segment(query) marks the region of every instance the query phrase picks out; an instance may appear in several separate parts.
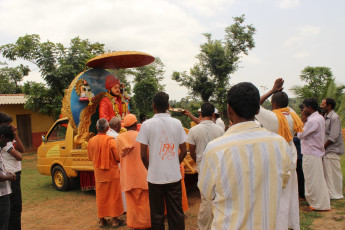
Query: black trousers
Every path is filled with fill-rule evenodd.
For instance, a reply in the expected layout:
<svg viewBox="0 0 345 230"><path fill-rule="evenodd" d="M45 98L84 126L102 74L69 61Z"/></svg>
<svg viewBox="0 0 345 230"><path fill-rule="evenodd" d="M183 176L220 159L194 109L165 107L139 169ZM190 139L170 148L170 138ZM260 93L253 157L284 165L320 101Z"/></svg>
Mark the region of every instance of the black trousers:
<svg viewBox="0 0 345 230"><path fill-rule="evenodd" d="M152 230L161 230L165 229L164 224L164 210L165 208L164 201L166 201L167 214L168 220L169 229L174 230L184 230L185 228L184 215L182 207L182 194L181 181L167 184L156 184L148 183L149 189L149 199L151 215L151 220Z"/></svg>
<svg viewBox="0 0 345 230"><path fill-rule="evenodd" d="M21 221L22 203L21 184L20 186L21 177L21 173L20 171L15 173L16 175L16 179L15 181L11 181L11 186L12 192L10 195L10 204L11 208L10 211L10 215L8 229L11 230L21 230Z"/></svg>
<svg viewBox="0 0 345 230"><path fill-rule="evenodd" d="M8 228L8 223L10 212L10 195L2 195L4 196L0 196L0 230L7 230Z"/></svg>
<svg viewBox="0 0 345 230"><path fill-rule="evenodd" d="M301 198L305 198L304 181L304 175L302 165L302 159L297 159L297 165L296 169L298 181L298 187L299 197Z"/></svg>

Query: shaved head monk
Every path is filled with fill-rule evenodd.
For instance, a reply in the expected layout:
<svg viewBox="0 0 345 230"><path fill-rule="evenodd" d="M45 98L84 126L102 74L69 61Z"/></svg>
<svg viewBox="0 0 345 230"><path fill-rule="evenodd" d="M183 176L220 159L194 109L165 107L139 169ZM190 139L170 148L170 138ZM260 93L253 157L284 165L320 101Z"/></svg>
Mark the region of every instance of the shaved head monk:
<svg viewBox="0 0 345 230"><path fill-rule="evenodd" d="M120 159L118 153L117 155L116 142L113 137L106 135L109 126L108 121L104 118L102 118L97 121L96 125L98 133L95 137L91 138L88 144L88 153L89 159L93 161L96 186L96 193L97 211L100 227L105 227L107 224L105 217L113 217L112 227L119 226L125 224L117 217L123 214L124 210L122 201L120 181L120 171L118 165Z"/></svg>

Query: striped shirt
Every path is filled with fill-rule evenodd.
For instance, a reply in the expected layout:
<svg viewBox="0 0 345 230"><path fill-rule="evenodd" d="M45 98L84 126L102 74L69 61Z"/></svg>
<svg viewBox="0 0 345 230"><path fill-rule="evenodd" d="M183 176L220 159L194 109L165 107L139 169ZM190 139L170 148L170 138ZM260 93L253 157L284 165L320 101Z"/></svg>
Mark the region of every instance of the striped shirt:
<svg viewBox="0 0 345 230"><path fill-rule="evenodd" d="M282 188L286 186L290 175L289 171L292 164L292 154L287 142L282 137L263 128L254 122L250 121L237 124L233 126L222 136L210 142L206 147L201 164L198 186L201 192L208 199L212 200L214 218L212 224L212 229L275 229L280 195Z"/></svg>

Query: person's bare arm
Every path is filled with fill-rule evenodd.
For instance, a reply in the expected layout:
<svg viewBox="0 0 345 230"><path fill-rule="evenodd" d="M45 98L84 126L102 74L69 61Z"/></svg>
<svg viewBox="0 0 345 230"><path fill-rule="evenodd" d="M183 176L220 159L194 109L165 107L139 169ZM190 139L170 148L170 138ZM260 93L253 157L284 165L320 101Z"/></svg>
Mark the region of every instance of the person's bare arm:
<svg viewBox="0 0 345 230"><path fill-rule="evenodd" d="M21 161L22 159L23 158L21 153L14 148L8 153L11 154L17 161Z"/></svg>
<svg viewBox="0 0 345 230"><path fill-rule="evenodd" d="M16 140L15 149L21 153L24 153L25 150L21 140L18 135L17 128L12 125L12 129L13 129L15 136L15 140L14 138L15 142Z"/></svg>
<svg viewBox="0 0 345 230"><path fill-rule="evenodd" d="M181 163L184 159L187 153L186 144L185 142L179 145L180 152L179 157L179 162Z"/></svg>
<svg viewBox="0 0 345 230"><path fill-rule="evenodd" d="M282 91L283 89L284 80L281 78L277 78L279 79L276 79L274 84L271 90L269 91L265 94L260 97L260 105L262 105L266 99L270 97L270 96L276 92Z"/></svg>
<svg viewBox="0 0 345 230"><path fill-rule="evenodd" d="M147 151L148 149L148 145L142 144L141 142L141 158L144 165L148 170L148 168L149 164Z"/></svg>
<svg viewBox="0 0 345 230"><path fill-rule="evenodd" d="M191 154L191 156L195 163L196 161L196 145L189 144L190 156Z"/></svg>
<svg viewBox="0 0 345 230"><path fill-rule="evenodd" d="M3 175L0 174L0 182L7 181L7 180L14 181L16 180L16 175L13 173L9 173L11 174Z"/></svg>
<svg viewBox="0 0 345 230"><path fill-rule="evenodd" d="M200 119L195 117L187 110L186 109L183 113L183 114L188 116L188 117L192 119L192 121L193 121L197 124L198 124L202 121Z"/></svg>

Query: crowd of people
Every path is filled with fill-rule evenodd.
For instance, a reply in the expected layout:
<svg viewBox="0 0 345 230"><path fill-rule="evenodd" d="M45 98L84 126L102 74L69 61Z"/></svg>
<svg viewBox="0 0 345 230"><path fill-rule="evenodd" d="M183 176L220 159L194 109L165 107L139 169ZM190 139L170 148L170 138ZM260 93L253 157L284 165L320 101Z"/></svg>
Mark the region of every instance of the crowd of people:
<svg viewBox="0 0 345 230"><path fill-rule="evenodd" d="M213 229L300 229L299 210L299 199L305 198L309 205L304 211L330 210L330 199L343 199L342 173L340 163L340 155L344 154L344 145L339 116L334 111L336 103L332 98L325 98L319 107L317 100L312 98L305 99L301 105L301 116L288 106L289 98L283 90L284 80L280 78L275 80L272 89L260 97L259 91L252 83L244 82L235 85L227 92L227 114L230 126L226 128L215 106L210 102L203 103L199 111L199 117L195 117L187 110L183 113L191 118L194 125L187 134L179 120L169 116L169 95L163 92L156 93L153 98L153 109L155 114L150 120L140 116L141 123L139 131L136 115L126 114L122 122L127 131L119 134L121 127L121 120L116 116L110 119L100 118L95 125L99 133L88 142L88 157L93 162L96 187L97 214L100 228L110 224L114 227L127 224L131 229L165 229L164 219L167 218L169 229L185 229L185 208L186 200L184 180L184 174L181 169L181 163L189 151L192 158L196 163L200 201L197 223L200 230ZM9 116L0 114L0 145L1 149L0 166L0 190L1 212L0 225L4 230L18 224L20 229L21 198L20 191L20 162L24 149ZM262 104L271 96L272 110L265 109ZM126 213L126 219L119 217ZM111 217L110 222L105 217Z"/></svg>

